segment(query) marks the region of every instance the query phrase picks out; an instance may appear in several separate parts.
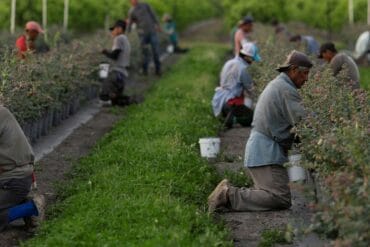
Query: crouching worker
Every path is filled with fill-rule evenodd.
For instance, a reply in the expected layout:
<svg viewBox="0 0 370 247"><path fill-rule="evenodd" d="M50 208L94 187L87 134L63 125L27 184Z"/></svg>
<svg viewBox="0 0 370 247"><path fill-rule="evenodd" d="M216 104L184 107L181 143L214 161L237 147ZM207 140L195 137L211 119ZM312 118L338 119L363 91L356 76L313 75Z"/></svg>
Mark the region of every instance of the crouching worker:
<svg viewBox="0 0 370 247"><path fill-rule="evenodd" d="M176 24L175 22L169 14L165 14L163 17L163 20L165 24L164 26L164 30L167 35L168 35L169 41L173 48L173 51L176 53L184 53L188 52L188 49L186 48L181 48L179 45L179 41L178 34L176 30Z"/></svg>
<svg viewBox="0 0 370 247"><path fill-rule="evenodd" d="M12 114L4 107L0 105L0 231L4 230L8 224L17 219L24 219L27 227L34 227L39 221L43 219L44 213L44 197L40 195L34 194L32 200L28 198L32 182L34 155L31 147L18 123Z"/></svg>
<svg viewBox="0 0 370 247"><path fill-rule="evenodd" d="M360 75L358 67L355 61L348 55L342 52L338 52L334 44L330 42L323 44L320 48L320 53L318 58L323 59L328 63L333 72L333 75L336 76L343 70L345 70L345 75L348 81L348 85L354 90L360 88Z"/></svg>
<svg viewBox="0 0 370 247"><path fill-rule="evenodd" d="M283 165L288 161L288 151L291 147L294 141L294 134L291 133L291 129L305 116L305 111L301 103L301 98L298 91L308 79L308 75L312 64L306 55L297 51L293 51L288 57L285 63L277 69L281 73L273 80L269 83L260 96L256 106L254 117L252 125L253 129L246 145L245 164L254 182L254 188L238 188L233 186L225 179L219 183L208 199L209 211L214 212L217 208L226 207L234 211L262 211L284 209L290 208L291 204L291 195L289 185L289 180L287 170Z"/></svg>
<svg viewBox="0 0 370 247"><path fill-rule="evenodd" d="M112 105L118 105L123 106L128 105L132 103L132 98L123 95L125 84L127 80L128 76L128 68L130 64L130 57L131 47L128 39L125 34L126 26L126 22L118 20L113 27L110 28L113 39L113 46L111 52L105 49L101 52L109 58L112 59L111 69L110 69L108 78L104 80L101 93L100 94L100 99L104 101L112 100Z"/></svg>
<svg viewBox="0 0 370 247"><path fill-rule="evenodd" d="M225 118L225 126L230 129L236 122L244 126L250 126L253 116L253 105L251 101L253 89L253 81L247 70L248 66L254 61L258 61L260 58L256 56L257 52L256 46L252 43L246 42L243 46L238 56L226 62L222 69L220 87L216 88L216 91L212 101L213 112L216 117L220 117L221 116Z"/></svg>

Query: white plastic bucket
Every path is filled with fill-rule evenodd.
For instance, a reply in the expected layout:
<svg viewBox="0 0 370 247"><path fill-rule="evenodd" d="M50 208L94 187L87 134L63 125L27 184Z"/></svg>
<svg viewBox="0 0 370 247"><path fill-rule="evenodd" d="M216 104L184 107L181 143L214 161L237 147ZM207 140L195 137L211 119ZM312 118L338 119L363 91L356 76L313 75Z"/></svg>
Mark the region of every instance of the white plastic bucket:
<svg viewBox="0 0 370 247"><path fill-rule="evenodd" d="M300 154L297 154L289 156L289 160L290 166L288 169L288 173L290 181L294 182L296 181L305 180L306 178L306 173L305 169L300 166L301 155Z"/></svg>
<svg viewBox="0 0 370 247"><path fill-rule="evenodd" d="M251 98L245 97L244 98L244 105L251 109L253 108L253 102Z"/></svg>
<svg viewBox="0 0 370 247"><path fill-rule="evenodd" d="M103 63L99 65L99 76L101 79L105 79L107 78L109 73L109 69L110 65L106 63Z"/></svg>
<svg viewBox="0 0 370 247"><path fill-rule="evenodd" d="M171 43L171 45L168 45L167 48L167 53L171 54L174 53L174 47Z"/></svg>
<svg viewBox="0 0 370 247"><path fill-rule="evenodd" d="M220 151L220 138L203 138L199 139L199 140L201 156L205 158L216 158Z"/></svg>

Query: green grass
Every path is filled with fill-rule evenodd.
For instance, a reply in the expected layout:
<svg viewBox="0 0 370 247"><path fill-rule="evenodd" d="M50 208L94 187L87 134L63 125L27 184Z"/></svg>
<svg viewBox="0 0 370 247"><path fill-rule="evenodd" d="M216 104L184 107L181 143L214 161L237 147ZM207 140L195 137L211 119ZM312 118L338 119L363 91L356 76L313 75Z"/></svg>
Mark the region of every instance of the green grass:
<svg viewBox="0 0 370 247"><path fill-rule="evenodd" d="M286 244L288 243L285 237L285 232L281 230L277 229L270 229L262 232L261 236L261 240L258 245L258 247L272 247L276 245L277 244Z"/></svg>
<svg viewBox="0 0 370 247"><path fill-rule="evenodd" d="M370 88L370 68L368 67L362 67L358 68L360 69L360 76L361 88L363 88L367 90L369 90Z"/></svg>
<svg viewBox="0 0 370 247"><path fill-rule="evenodd" d="M113 131L100 141L90 156L82 160L73 170L71 180L61 191L60 195L63 199L51 212L51 219L44 224L37 237L23 244L27 246L229 246L228 234L223 225L217 225L207 213L206 199L208 195L217 183L218 178L214 170L210 168L206 161L200 158L197 142L199 137L216 135L219 123L211 114L210 99L218 79L219 70L223 62L226 49L222 46L213 44L202 44L193 48L191 52L180 60L153 88L142 105L130 107L126 113L126 118L117 125Z"/></svg>

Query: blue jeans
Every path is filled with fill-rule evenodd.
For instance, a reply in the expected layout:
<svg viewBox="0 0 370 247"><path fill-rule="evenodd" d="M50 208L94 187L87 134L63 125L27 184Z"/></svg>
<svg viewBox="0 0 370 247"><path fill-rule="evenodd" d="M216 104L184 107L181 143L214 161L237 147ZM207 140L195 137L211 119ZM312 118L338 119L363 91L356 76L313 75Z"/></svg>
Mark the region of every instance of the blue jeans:
<svg viewBox="0 0 370 247"><path fill-rule="evenodd" d="M154 60L156 73L160 73L161 69L161 65L159 57L159 40L156 32L151 32L149 33L139 34L140 41L143 57L143 71L144 73L148 73L148 68L150 59L149 56L149 45L151 46L153 57Z"/></svg>

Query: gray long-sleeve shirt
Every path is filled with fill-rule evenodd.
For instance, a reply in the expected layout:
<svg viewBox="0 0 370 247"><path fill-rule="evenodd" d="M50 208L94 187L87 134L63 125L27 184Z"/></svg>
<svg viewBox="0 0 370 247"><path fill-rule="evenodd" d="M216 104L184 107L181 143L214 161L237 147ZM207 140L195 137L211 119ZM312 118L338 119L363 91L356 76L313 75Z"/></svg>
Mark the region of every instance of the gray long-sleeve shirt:
<svg viewBox="0 0 370 247"><path fill-rule="evenodd" d="M138 3L138 4L130 9L128 14L130 22L131 23L135 22L137 24L138 28L138 32L144 34L150 33L156 31L156 27L159 23L157 18L153 10L148 3Z"/></svg>
<svg viewBox="0 0 370 247"><path fill-rule="evenodd" d="M289 138L291 134L290 132L293 126L297 124L305 115L305 111L299 94L296 86L285 73L282 73L268 84L260 96L255 109L253 122L252 125L253 129L246 146L245 165L249 167L254 167L275 164L283 164L288 161L282 149L278 143Z"/></svg>
<svg viewBox="0 0 370 247"><path fill-rule="evenodd" d="M221 72L220 79L220 87L216 88L214 96L212 100L212 106L214 114L217 118L221 113L223 108L227 101L236 97L240 97L245 89L248 93L252 93L253 81L247 70L250 65L239 56L236 57L226 62Z"/></svg>
<svg viewBox="0 0 370 247"><path fill-rule="evenodd" d="M31 147L27 139L18 123L14 117L6 107L0 106L0 180L5 180L15 178L23 178L32 174L33 170L34 155Z"/></svg>
<svg viewBox="0 0 370 247"><path fill-rule="evenodd" d="M360 75L359 70L354 60L346 54L344 53L337 53L333 58L330 63L330 67L333 71L335 77L338 73L340 73L343 69L347 69L347 76L350 84L353 89L360 88Z"/></svg>

